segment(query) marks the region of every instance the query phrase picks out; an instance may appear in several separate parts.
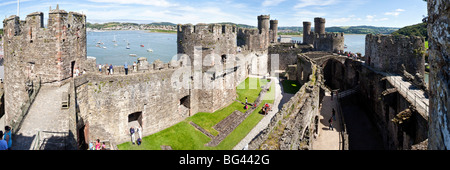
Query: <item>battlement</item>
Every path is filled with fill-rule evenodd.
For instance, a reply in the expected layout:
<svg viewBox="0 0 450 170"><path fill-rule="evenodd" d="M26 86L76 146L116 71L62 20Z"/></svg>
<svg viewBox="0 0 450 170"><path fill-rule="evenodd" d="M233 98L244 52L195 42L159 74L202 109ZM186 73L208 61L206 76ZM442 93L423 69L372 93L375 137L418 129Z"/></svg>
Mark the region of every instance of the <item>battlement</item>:
<svg viewBox="0 0 450 170"><path fill-rule="evenodd" d="M414 36L394 35L387 35L375 34L377 35L371 34L367 34L366 37L366 42L368 41L379 44L388 42L389 43L394 44L402 42L415 43L417 42L424 43L424 41L423 37L418 36Z"/></svg>
<svg viewBox="0 0 450 170"><path fill-rule="evenodd" d="M223 24L205 24L201 23L196 25L188 24L183 25L179 24L177 29L178 33L182 33L183 34L188 33L190 34L195 33L200 34L198 33L205 34L211 33L214 34L223 34L236 33L237 31L237 29L235 25Z"/></svg>
<svg viewBox="0 0 450 170"><path fill-rule="evenodd" d="M320 51L325 51L334 52L343 51L344 49L344 33L326 33L325 30L325 18L316 17L314 20L315 28L314 33L311 29L311 22L306 22L308 21L303 22L303 43L306 44L311 44L313 45L315 50Z"/></svg>
<svg viewBox="0 0 450 170"><path fill-rule="evenodd" d="M260 15L259 17L258 15L258 20L269 20L270 19L270 15Z"/></svg>
<svg viewBox="0 0 450 170"><path fill-rule="evenodd" d="M33 12L26 16L25 20L20 20L20 17L13 15L7 18L3 22L3 26L6 31L5 35L10 37L13 36L28 35L33 31L32 29L44 28L44 14L41 12ZM54 10L50 10L49 14L48 23L48 29L44 29L49 33L53 33L59 29L69 28L74 25L78 24L85 28L86 15L75 12L71 12L67 13L67 12L63 10L56 9ZM52 28L57 27L56 30Z"/></svg>
<svg viewBox="0 0 450 170"><path fill-rule="evenodd" d="M10 122L20 113L21 105L27 101L29 93L26 82L35 82L39 81L43 84L60 84L72 77L75 69L82 70L87 69L86 44L86 16L75 12L68 12L61 10L57 6L56 10L49 10L48 27L44 27L44 16L43 12L35 12L28 14L24 21L14 15L7 18L3 21L3 27L5 32L4 41L4 70L5 76L4 80L5 84L5 101L8 101L5 111L10 117L5 121Z"/></svg>
<svg viewBox="0 0 450 170"><path fill-rule="evenodd" d="M342 38L344 38L344 33L342 32L340 33L327 33L323 34L311 33L313 35L317 38L324 39Z"/></svg>
<svg viewBox="0 0 450 170"><path fill-rule="evenodd" d="M407 36L399 35L401 36L387 35L379 35L367 34L365 42L365 53L366 63L376 69L381 71L394 73L403 74L403 66L405 67L405 71L413 75L417 73L424 76L424 43L425 41L423 37L413 36Z"/></svg>

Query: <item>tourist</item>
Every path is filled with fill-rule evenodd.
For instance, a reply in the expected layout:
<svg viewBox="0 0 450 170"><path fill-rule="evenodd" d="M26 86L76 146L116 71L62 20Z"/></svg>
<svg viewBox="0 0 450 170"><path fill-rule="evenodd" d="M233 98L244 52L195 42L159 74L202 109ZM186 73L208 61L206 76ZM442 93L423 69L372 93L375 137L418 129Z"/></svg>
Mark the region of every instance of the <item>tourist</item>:
<svg viewBox="0 0 450 170"><path fill-rule="evenodd" d="M331 101L333 101L333 96L334 98L333 94L334 96L333 91L331 91Z"/></svg>
<svg viewBox="0 0 450 170"><path fill-rule="evenodd" d="M134 60L133 65L133 72L137 72L137 64Z"/></svg>
<svg viewBox="0 0 450 170"><path fill-rule="evenodd" d="M95 150L101 150L101 144L99 139L97 139L96 143Z"/></svg>
<svg viewBox="0 0 450 170"><path fill-rule="evenodd" d="M247 96L245 99L245 103L247 106L248 101Z"/></svg>
<svg viewBox="0 0 450 170"><path fill-rule="evenodd" d="M110 67L109 69L108 64L105 64L105 66L107 69L107 70L106 74L109 75L110 73Z"/></svg>
<svg viewBox="0 0 450 170"><path fill-rule="evenodd" d="M7 150L8 149L8 145L6 141L4 140L3 139L3 131L0 131L0 150Z"/></svg>
<svg viewBox="0 0 450 170"><path fill-rule="evenodd" d="M75 72L73 76L74 77L80 76L79 75L80 73L78 67L76 67Z"/></svg>
<svg viewBox="0 0 450 170"><path fill-rule="evenodd" d="M7 126L5 126L5 132L3 138L7 143L8 150L11 150L12 142L11 131L11 127Z"/></svg>
<svg viewBox="0 0 450 170"><path fill-rule="evenodd" d="M110 73L111 76L113 73L113 65L111 63L109 67L110 71L109 69Z"/></svg>
<svg viewBox="0 0 450 170"><path fill-rule="evenodd" d="M98 67L100 74L102 70L102 65L100 64L99 63Z"/></svg>
<svg viewBox="0 0 450 170"><path fill-rule="evenodd" d="M134 135L135 131L133 127L131 127L130 130L132 144L135 144L135 140L133 139L135 139Z"/></svg>
<svg viewBox="0 0 450 170"><path fill-rule="evenodd" d="M128 66L127 62L125 62L124 67L125 71L125 75L129 74L128 73Z"/></svg>
<svg viewBox="0 0 450 170"><path fill-rule="evenodd" d="M106 147L105 142L102 142L102 146L101 150L106 150Z"/></svg>
<svg viewBox="0 0 450 170"><path fill-rule="evenodd" d="M139 147L142 142L142 139L140 138L138 138L137 140L137 144Z"/></svg>
<svg viewBox="0 0 450 170"><path fill-rule="evenodd" d="M142 131L140 126L138 126L137 129L138 137L142 139Z"/></svg>
<svg viewBox="0 0 450 170"><path fill-rule="evenodd" d="M263 106L265 107L264 111L265 109L265 114L266 116L269 110L269 105L267 103Z"/></svg>
<svg viewBox="0 0 450 170"><path fill-rule="evenodd" d="M335 122L336 120L335 113L335 109L333 107L332 112L332 117Z"/></svg>
<svg viewBox="0 0 450 170"><path fill-rule="evenodd" d="M93 142L89 142L89 150L94 150L94 146Z"/></svg>
<svg viewBox="0 0 450 170"><path fill-rule="evenodd" d="M331 117L328 121L329 125L329 131L331 129L333 132L332 119Z"/></svg>

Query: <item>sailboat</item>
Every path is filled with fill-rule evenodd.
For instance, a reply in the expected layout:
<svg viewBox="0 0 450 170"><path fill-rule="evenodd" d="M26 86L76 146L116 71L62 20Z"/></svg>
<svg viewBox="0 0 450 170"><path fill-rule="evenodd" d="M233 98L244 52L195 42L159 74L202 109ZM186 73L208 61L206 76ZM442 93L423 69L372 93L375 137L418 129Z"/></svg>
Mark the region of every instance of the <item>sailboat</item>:
<svg viewBox="0 0 450 170"><path fill-rule="evenodd" d="M127 44L126 49L130 49L130 45L129 47L130 44L127 40Z"/></svg>
<svg viewBox="0 0 450 170"><path fill-rule="evenodd" d="M117 42L116 39L116 35L114 35L114 38L112 42Z"/></svg>

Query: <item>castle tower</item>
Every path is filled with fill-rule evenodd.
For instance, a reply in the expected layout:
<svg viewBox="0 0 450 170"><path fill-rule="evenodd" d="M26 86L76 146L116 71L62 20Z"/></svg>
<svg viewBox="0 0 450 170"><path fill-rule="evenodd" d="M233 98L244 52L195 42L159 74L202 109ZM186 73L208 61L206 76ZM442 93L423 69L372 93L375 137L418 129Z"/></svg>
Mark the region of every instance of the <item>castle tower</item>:
<svg viewBox="0 0 450 170"><path fill-rule="evenodd" d="M272 43L277 42L278 36L277 32L278 30L278 20L270 20L270 33L271 31L270 38L270 42Z"/></svg>
<svg viewBox="0 0 450 170"><path fill-rule="evenodd" d="M86 19L85 15L73 12L68 13L58 8L49 12L48 27L44 29L44 16L42 12L35 12L28 15L22 22L18 16L11 16L3 21L3 27L5 31L4 44L4 48L5 54L4 58L5 106L6 123L13 126L18 125L13 122L20 122L21 118L21 106L29 100L30 85L36 85L39 81L43 84L50 83L62 83L62 81L72 77L75 68L82 70L86 59Z"/></svg>
<svg viewBox="0 0 450 170"><path fill-rule="evenodd" d="M257 17L258 19L258 29L260 33L260 35L263 31L264 29L267 33L269 30L269 25L270 15L261 15Z"/></svg>
<svg viewBox="0 0 450 170"><path fill-rule="evenodd" d="M315 33L320 34L325 34L325 18L316 17L315 19L314 17L315 27Z"/></svg>
<svg viewBox="0 0 450 170"><path fill-rule="evenodd" d="M311 43L309 36L310 38L311 26L311 22L309 22L305 21L304 23L303 21L303 43L306 44L312 44L312 41Z"/></svg>

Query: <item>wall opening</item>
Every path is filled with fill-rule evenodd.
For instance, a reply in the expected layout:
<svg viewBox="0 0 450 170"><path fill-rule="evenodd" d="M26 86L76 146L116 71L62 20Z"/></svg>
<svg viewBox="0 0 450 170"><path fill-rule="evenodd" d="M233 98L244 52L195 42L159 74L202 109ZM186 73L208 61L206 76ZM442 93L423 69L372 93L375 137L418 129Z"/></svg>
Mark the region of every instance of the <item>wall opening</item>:
<svg viewBox="0 0 450 170"><path fill-rule="evenodd" d="M221 56L221 61L223 65L226 61L227 57L227 56L225 54Z"/></svg>
<svg viewBox="0 0 450 170"><path fill-rule="evenodd" d="M189 109L190 109L190 95L186 96L180 99L180 105L181 105Z"/></svg>
<svg viewBox="0 0 450 170"><path fill-rule="evenodd" d="M75 66L75 61L72 61L71 64L71 77L73 77Z"/></svg>
<svg viewBox="0 0 450 170"><path fill-rule="evenodd" d="M134 112L136 113L129 114L128 117L128 126L130 127L134 127L136 128L138 126L142 127L143 123L142 122L143 115L142 117L142 112Z"/></svg>
<svg viewBox="0 0 450 170"><path fill-rule="evenodd" d="M84 150L88 149L88 145L87 144L89 141L89 136L88 138L89 132L89 124L87 123L84 125L79 129L78 130L78 146L80 150Z"/></svg>

